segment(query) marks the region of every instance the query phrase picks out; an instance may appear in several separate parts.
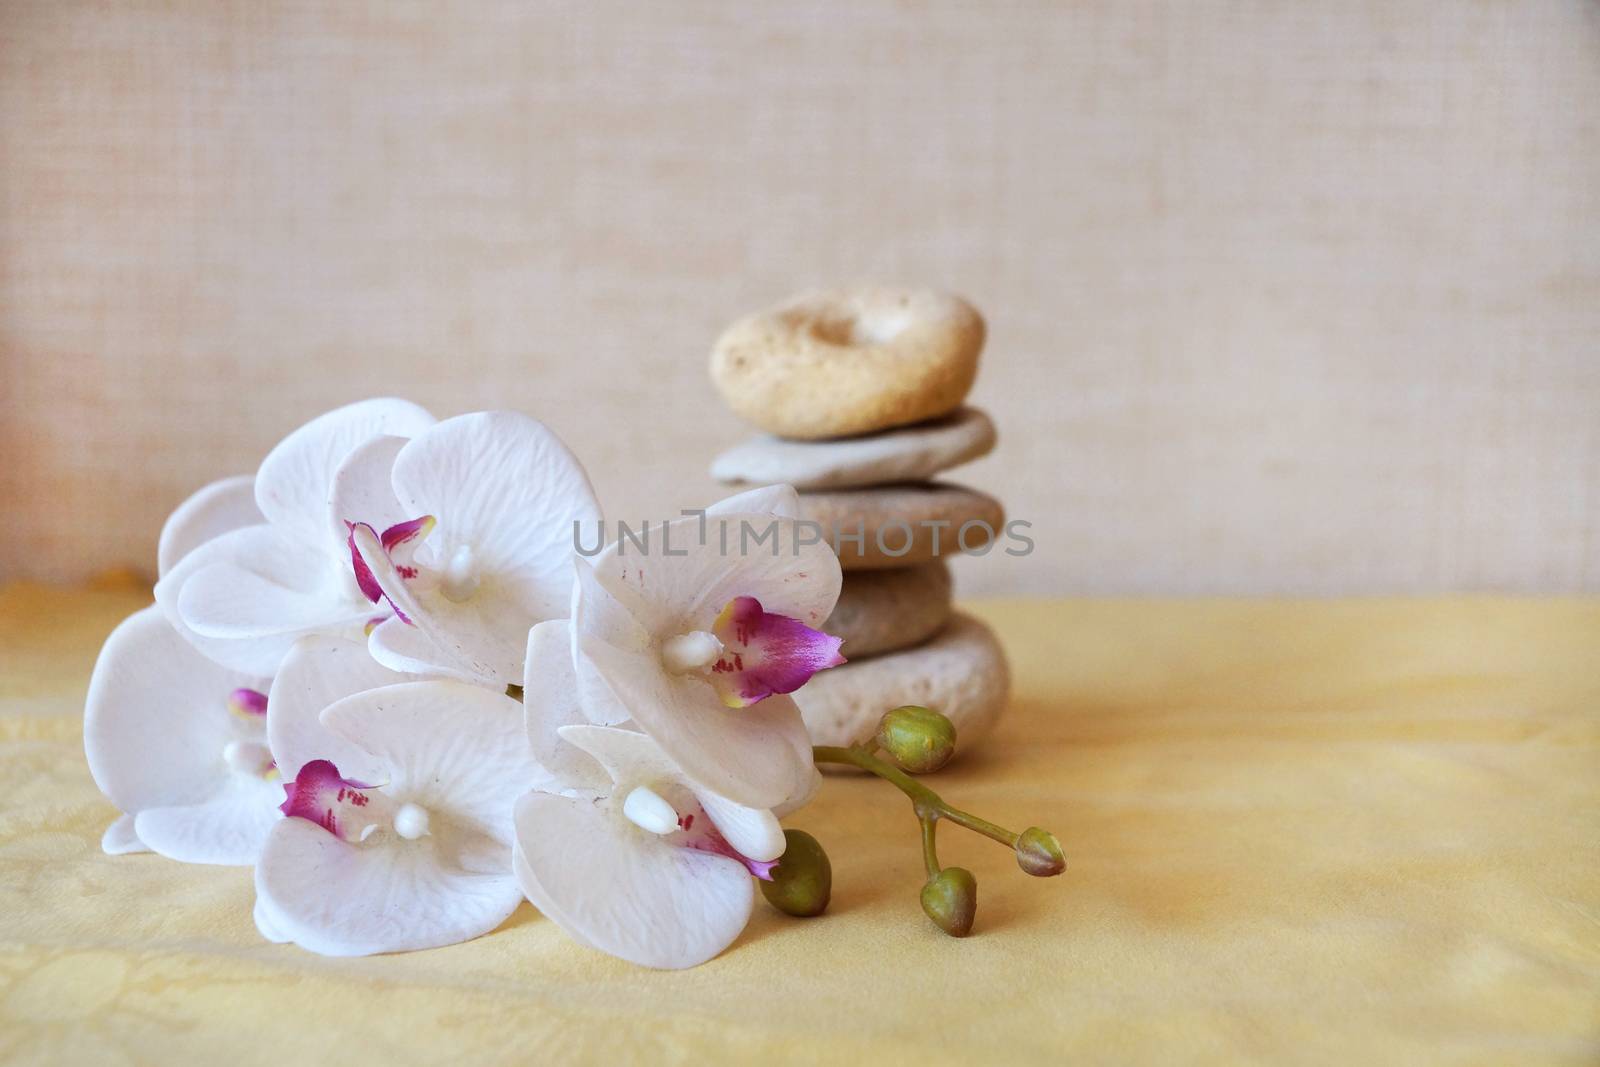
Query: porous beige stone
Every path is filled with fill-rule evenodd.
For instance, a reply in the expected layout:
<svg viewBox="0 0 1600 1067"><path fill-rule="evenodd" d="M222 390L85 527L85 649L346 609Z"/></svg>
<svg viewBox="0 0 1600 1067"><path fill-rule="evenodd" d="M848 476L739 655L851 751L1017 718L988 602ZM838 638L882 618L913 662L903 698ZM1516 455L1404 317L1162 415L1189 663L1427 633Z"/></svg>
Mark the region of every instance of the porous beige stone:
<svg viewBox="0 0 1600 1067"><path fill-rule="evenodd" d="M939 560L916 567L851 572L845 576L839 600L821 629L845 640L841 652L852 661L877 654L912 647L928 639L945 625L951 614L951 578L947 565Z"/></svg>
<svg viewBox="0 0 1600 1067"><path fill-rule="evenodd" d="M803 517L820 525L823 539L835 547L844 571L907 567L968 552L982 552L1004 528L1004 510L998 501L988 495L951 483L914 483L858 489L804 492L799 495Z"/></svg>
<svg viewBox="0 0 1600 1067"><path fill-rule="evenodd" d="M871 738L883 713L903 704L921 704L947 715L957 729L956 758L972 751L999 720L1011 691L1009 666L997 638L987 625L959 611L936 638L920 646L821 671L794 694L814 744L844 746Z"/></svg>
<svg viewBox="0 0 1600 1067"><path fill-rule="evenodd" d="M950 413L962 404L974 381L985 336L984 320L970 304L958 297L936 291L877 286L808 292L773 308L744 317L728 327L714 344L710 364L712 380L727 404L738 415L769 434L807 440L864 434L923 421Z"/></svg>
<svg viewBox="0 0 1600 1067"><path fill-rule="evenodd" d="M800 490L850 488L927 479L945 470L987 454L996 444L996 429L986 413L967 406L948 416L910 426L869 435L824 441L795 441L768 435L756 436L718 455L711 465L711 475L724 483L789 484Z"/></svg>

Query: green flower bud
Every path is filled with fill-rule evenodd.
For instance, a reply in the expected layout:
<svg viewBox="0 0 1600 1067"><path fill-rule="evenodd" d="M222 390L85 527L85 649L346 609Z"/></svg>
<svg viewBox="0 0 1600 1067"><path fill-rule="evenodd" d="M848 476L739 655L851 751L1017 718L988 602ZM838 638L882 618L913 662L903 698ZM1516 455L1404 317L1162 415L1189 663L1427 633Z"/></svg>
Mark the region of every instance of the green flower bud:
<svg viewBox="0 0 1600 1067"><path fill-rule="evenodd" d="M944 869L929 879L921 891L921 903L924 911L935 924L953 937L964 937L970 934L976 911L976 881L972 873L964 868L951 867Z"/></svg>
<svg viewBox="0 0 1600 1067"><path fill-rule="evenodd" d="M1055 836L1039 827L1029 827L1020 834L1015 848L1018 865L1027 874L1040 877L1047 877L1061 874L1065 866L1065 859L1060 845Z"/></svg>
<svg viewBox="0 0 1600 1067"><path fill-rule="evenodd" d="M776 866L771 870L772 881L758 881L765 899L779 910L796 918L820 915L827 907L831 892L831 864L820 843L811 835L801 830L785 829L786 848Z"/></svg>
<svg viewBox="0 0 1600 1067"><path fill-rule="evenodd" d="M955 753L956 730L948 718L933 709L914 705L906 705L891 710L880 720L876 741L902 769L915 774L932 773L945 765Z"/></svg>

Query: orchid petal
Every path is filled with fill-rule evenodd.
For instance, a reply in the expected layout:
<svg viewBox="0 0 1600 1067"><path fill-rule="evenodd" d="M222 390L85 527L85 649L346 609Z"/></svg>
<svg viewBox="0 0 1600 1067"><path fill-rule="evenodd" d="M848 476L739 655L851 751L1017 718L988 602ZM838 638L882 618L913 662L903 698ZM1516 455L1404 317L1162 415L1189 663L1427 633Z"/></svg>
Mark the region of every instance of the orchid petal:
<svg viewBox="0 0 1600 1067"><path fill-rule="evenodd" d="M576 579L573 600L573 615L570 625L573 641L572 654L581 707L590 723L610 726L627 722L632 716L579 646L582 640L600 640L616 648L642 655L649 654L652 647L651 635L635 620L647 610L633 590L619 583L615 594L602 582L589 562L580 558L575 561Z"/></svg>
<svg viewBox="0 0 1600 1067"><path fill-rule="evenodd" d="M433 680L398 684L353 695L331 705L321 713L322 725L334 734L362 747L384 767L385 793L441 812L510 844L510 810L515 799L539 773L527 747L522 705L504 694L453 681Z"/></svg>
<svg viewBox="0 0 1600 1067"><path fill-rule="evenodd" d="M268 699L267 738L283 781L293 781L306 763L320 759L333 761L345 775L363 782L381 781L386 773L384 766L362 747L324 729L319 716L326 707L346 697L380 687L413 680L411 676L393 671L373 661L363 643L330 636L300 638L283 660Z"/></svg>
<svg viewBox="0 0 1600 1067"><path fill-rule="evenodd" d="M774 816L781 819L801 809L811 802L820 790L822 783L822 776L819 770L814 766L799 790L771 809Z"/></svg>
<svg viewBox="0 0 1600 1067"><path fill-rule="evenodd" d="M221 757L226 744L245 736L247 727L227 711L227 694L241 686L261 687L258 678L225 669L206 659L173 630L156 607L150 607L133 614L116 628L104 644L91 678L85 707L84 742L89 769L99 789L122 811L135 813L145 808L199 804L213 797L231 773Z"/></svg>
<svg viewBox="0 0 1600 1067"><path fill-rule="evenodd" d="M694 966L715 956L735 940L748 922L754 899L753 884L743 863L717 854L674 846L631 824L601 803L544 793L528 793L517 802L514 868L523 892L546 915L583 943L644 966L673 969Z"/></svg>
<svg viewBox="0 0 1600 1067"><path fill-rule="evenodd" d="M102 837L102 850L109 855L120 855L145 852L150 851L138 837L135 825L135 816L128 814L122 814L108 826Z"/></svg>
<svg viewBox="0 0 1600 1067"><path fill-rule="evenodd" d="M550 774L550 781L539 786L552 790L601 790L609 783L605 774L590 755L562 738L558 732L560 727L587 722L581 703L573 658L570 625L567 620L549 620L534 627L529 633L523 689L523 709L529 742L535 758Z"/></svg>
<svg viewBox="0 0 1600 1067"><path fill-rule="evenodd" d="M353 613L370 611L344 576L347 565L312 545L296 541L288 534L267 524L244 527L217 537L184 556L155 586L155 598L169 622L195 647L214 662L254 675L269 677L300 632L284 628L283 618L263 617L261 604L243 603L246 619L232 619L228 613L243 595L238 583L229 584L239 569L255 576L246 580L252 588L265 581L272 587L265 591L270 599L287 598L306 609L306 616L355 618ZM220 566L229 568L207 578L210 589L197 589L187 604L192 620L210 632L239 634L260 630L257 637L216 637L199 633L184 619L183 594L191 580L201 571ZM315 630L315 620L302 617L296 622Z"/></svg>
<svg viewBox="0 0 1600 1067"><path fill-rule="evenodd" d="M264 897L258 895L253 908L253 918L258 931L264 939L275 944L289 943L292 939L282 932L281 923L274 918L270 902Z"/></svg>
<svg viewBox="0 0 1600 1067"><path fill-rule="evenodd" d="M465 827L446 829L417 841L348 843L303 819L284 819L273 828L256 868L256 888L272 932L307 949L329 956L353 956L433 948L472 939L495 929L513 913L523 897L509 867L510 851L504 841Z"/></svg>
<svg viewBox="0 0 1600 1067"><path fill-rule="evenodd" d="M346 543L349 552L353 575L359 591L369 603L376 604L385 597L382 588L362 554L357 543L358 535L364 538L376 536L376 531L367 523L351 523ZM401 609L395 608L396 616L407 622Z"/></svg>
<svg viewBox="0 0 1600 1067"><path fill-rule="evenodd" d="M624 580L606 581L591 561L575 556L571 617L574 630L619 647L642 651L649 647L652 640L648 622L653 610L649 600ZM654 621L664 624L674 621L663 617Z"/></svg>
<svg viewBox="0 0 1600 1067"><path fill-rule="evenodd" d="M653 738L640 731L583 723L560 726L557 731L563 741L587 754L604 771L609 783L628 783L643 784L665 782L688 785L690 780L682 768L678 766Z"/></svg>
<svg viewBox="0 0 1600 1067"><path fill-rule="evenodd" d="M335 475L357 446L382 435L413 437L435 423L433 416L415 404L400 399L380 398L350 404L319 416L291 433L267 455L256 474L255 489L257 504L268 521L300 539L319 545L344 536L343 522L332 523L329 516Z"/></svg>
<svg viewBox="0 0 1600 1067"><path fill-rule="evenodd" d="M843 664L846 660L838 651L843 640L811 628L792 618L764 611L759 600L745 595L731 600L719 615L711 631L723 646L723 654L711 668L711 682L728 707L746 707L775 694L790 694L804 685L818 671Z"/></svg>
<svg viewBox="0 0 1600 1067"><path fill-rule="evenodd" d="M803 517L798 492L790 485L782 483L746 490L728 497L706 508L707 516L721 516L743 514L755 514L772 515L790 519L799 519Z"/></svg>
<svg viewBox="0 0 1600 1067"><path fill-rule="evenodd" d="M732 800L757 808L775 806L804 789L813 766L809 736L792 698L775 694L756 706L735 710L724 707L709 684L697 677L666 674L656 655L635 653L587 638L581 640L581 651L633 719L691 779Z"/></svg>
<svg viewBox="0 0 1600 1067"><path fill-rule="evenodd" d="M475 673L449 666L452 657L446 656L426 633L397 616L391 616L372 629L368 636L368 651L372 659L390 670L420 676L444 677L466 682L476 682L480 679Z"/></svg>
<svg viewBox="0 0 1600 1067"><path fill-rule="evenodd" d="M232 775L217 793L200 804L146 808L135 815L136 836L153 851L180 862L241 866L254 864L272 827L280 820L274 802L281 793L277 781L266 777L250 778Z"/></svg>
<svg viewBox="0 0 1600 1067"><path fill-rule="evenodd" d="M745 858L756 862L776 860L784 853L786 844L783 828L771 810L738 804L712 792L696 790L695 796L728 845Z"/></svg>
<svg viewBox="0 0 1600 1067"><path fill-rule="evenodd" d="M197 570L184 584L178 600L178 610L186 628L202 637L225 640L246 640L289 636L290 642L299 635L309 633L360 633L372 612L369 606L356 601L340 589L294 590L246 568L227 563L217 563Z"/></svg>
<svg viewBox="0 0 1600 1067"><path fill-rule="evenodd" d="M662 538L675 549L673 555L638 556L625 545L612 544L591 561L598 578L613 594L623 601L625 588L649 608L637 621L659 636L669 624L688 629L707 629L726 603L738 596L754 596L772 613L791 617L811 627L820 627L832 611L841 589L842 574L837 557L825 542L812 542L804 527L794 521L765 514L716 515L705 527L705 544L701 544L699 519L691 518L668 523Z"/></svg>
<svg viewBox="0 0 1600 1067"><path fill-rule="evenodd" d="M204 543L232 530L262 522L263 518L255 503L253 475L240 475L210 483L186 499L168 518L162 529L158 545L158 576L164 576L187 554Z"/></svg>
<svg viewBox="0 0 1600 1067"><path fill-rule="evenodd" d="M333 475L329 500L330 518L336 532L342 536L350 524L365 523L380 531L411 516L404 515L392 488L392 471L395 458L409 440L403 436L384 435L371 438L356 446L342 461Z"/></svg>

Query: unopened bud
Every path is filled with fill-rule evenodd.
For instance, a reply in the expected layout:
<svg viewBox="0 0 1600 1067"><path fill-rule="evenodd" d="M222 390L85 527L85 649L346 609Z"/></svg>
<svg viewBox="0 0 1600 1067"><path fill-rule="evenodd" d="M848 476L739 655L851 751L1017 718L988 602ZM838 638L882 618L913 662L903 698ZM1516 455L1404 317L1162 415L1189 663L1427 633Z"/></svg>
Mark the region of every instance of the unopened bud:
<svg viewBox="0 0 1600 1067"><path fill-rule="evenodd" d="M891 710L880 720L876 741L902 769L917 774L930 773L943 767L955 753L956 729L947 717L930 708L908 704Z"/></svg>
<svg viewBox="0 0 1600 1067"><path fill-rule="evenodd" d="M1020 834L1015 848L1018 865L1027 874L1040 877L1047 877L1061 874L1065 867L1065 859L1060 845L1055 836L1039 827L1030 827Z"/></svg>
<svg viewBox="0 0 1600 1067"><path fill-rule="evenodd" d="M971 932L976 910L976 881L972 873L964 868L951 867L944 869L929 879L921 891L921 903L924 911L935 924L953 937L965 937Z"/></svg>
<svg viewBox="0 0 1600 1067"><path fill-rule="evenodd" d="M763 896L777 909L792 916L809 917L821 914L827 907L831 893L831 864L820 843L811 834L795 829L785 829L786 847L778 863L771 871L772 881L759 880Z"/></svg>

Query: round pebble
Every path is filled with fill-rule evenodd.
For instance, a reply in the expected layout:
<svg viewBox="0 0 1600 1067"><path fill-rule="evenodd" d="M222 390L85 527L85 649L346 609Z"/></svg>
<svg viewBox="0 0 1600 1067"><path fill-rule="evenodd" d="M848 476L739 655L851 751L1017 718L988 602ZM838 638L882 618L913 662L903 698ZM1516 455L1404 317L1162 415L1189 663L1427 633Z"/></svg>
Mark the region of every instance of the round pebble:
<svg viewBox="0 0 1600 1067"><path fill-rule="evenodd" d="M968 752L992 729L1006 705L1010 688L1010 670L996 636L985 624L958 611L938 637L921 646L821 671L794 694L815 745L847 746L871 738L883 713L903 704L925 705L946 715L956 727L956 759Z"/></svg>
<svg viewBox="0 0 1600 1067"><path fill-rule="evenodd" d="M951 483L918 483L870 488L800 493L803 517L820 525L823 539L834 547L844 571L906 567L960 554L984 552L1004 527L1004 511L997 500L985 494Z"/></svg>
<svg viewBox="0 0 1600 1067"><path fill-rule="evenodd" d="M808 440L870 433L946 415L960 406L973 384L985 335L984 321L972 306L958 297L934 291L872 286L805 293L773 308L744 317L727 328L714 345L710 365L712 379L727 405L738 415L769 434Z"/></svg>
<svg viewBox="0 0 1600 1067"><path fill-rule="evenodd" d="M993 422L982 412L969 406L943 418L873 435L816 442L793 441L767 435L758 436L722 453L712 462L711 476L726 483L787 484L801 490L848 488L921 480L989 453L997 441Z"/></svg>
<svg viewBox="0 0 1600 1067"><path fill-rule="evenodd" d="M845 640L841 652L850 660L915 646L937 633L951 615L951 577L946 563L937 560L921 566L873 571L855 571L846 576L835 608L821 629Z"/></svg>

